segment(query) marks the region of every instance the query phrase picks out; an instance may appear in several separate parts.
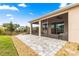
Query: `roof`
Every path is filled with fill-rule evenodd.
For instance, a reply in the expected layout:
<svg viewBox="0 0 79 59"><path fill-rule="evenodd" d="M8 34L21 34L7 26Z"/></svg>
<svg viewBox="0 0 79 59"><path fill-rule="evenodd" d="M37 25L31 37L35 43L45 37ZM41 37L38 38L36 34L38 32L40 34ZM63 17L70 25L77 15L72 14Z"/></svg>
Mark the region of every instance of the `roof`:
<svg viewBox="0 0 79 59"><path fill-rule="evenodd" d="M51 12L45 15L38 18L31 21L28 21L31 23L35 21L38 21L46 17L50 17L48 16L53 15L65 10L67 10L77 6L79 6L79 3L74 3L76 4L71 4L65 7L59 9Z"/></svg>

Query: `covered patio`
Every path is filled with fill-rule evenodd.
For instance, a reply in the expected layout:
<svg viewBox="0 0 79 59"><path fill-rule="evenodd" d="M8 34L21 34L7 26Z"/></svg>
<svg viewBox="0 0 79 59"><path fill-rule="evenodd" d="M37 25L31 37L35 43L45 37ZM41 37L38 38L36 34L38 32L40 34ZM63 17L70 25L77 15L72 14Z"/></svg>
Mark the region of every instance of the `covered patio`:
<svg viewBox="0 0 79 59"><path fill-rule="evenodd" d="M71 42L75 42L79 43L79 26L78 28L79 22L79 11L78 13L79 9L79 4L78 3L76 4L71 4L65 7L59 9L51 12L47 14L36 19L29 22L30 24L30 34L31 34L35 35L33 34L40 36L52 37L52 38L64 40ZM32 23L33 24L38 24L38 29L35 31L33 31Z"/></svg>
<svg viewBox="0 0 79 59"><path fill-rule="evenodd" d="M30 34L41 36L49 37L57 39L65 40L68 41L68 12L63 12L65 13L58 14L54 16L45 17L45 18L32 21L31 23L30 21ZM34 24L38 25L37 29L34 29L33 24Z"/></svg>
<svg viewBox="0 0 79 59"><path fill-rule="evenodd" d="M41 37L34 35L29 35L31 34L27 35L17 35L16 37L20 40L31 48L36 52L39 54L37 55L44 56L52 56L56 54L66 43L66 41L61 40L57 40L53 38L54 39L50 38L41 36Z"/></svg>

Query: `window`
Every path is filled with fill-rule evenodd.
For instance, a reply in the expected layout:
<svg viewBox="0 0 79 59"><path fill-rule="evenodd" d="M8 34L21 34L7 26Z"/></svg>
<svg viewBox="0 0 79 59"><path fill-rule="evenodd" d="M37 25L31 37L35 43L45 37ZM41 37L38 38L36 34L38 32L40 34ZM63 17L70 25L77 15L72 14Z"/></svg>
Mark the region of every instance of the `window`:
<svg viewBox="0 0 79 59"><path fill-rule="evenodd" d="M47 30L47 24L44 24L42 25L43 29Z"/></svg>
<svg viewBox="0 0 79 59"><path fill-rule="evenodd" d="M54 34L59 34L64 32L64 22L59 22L55 23L52 23L51 26L51 33Z"/></svg>
<svg viewBox="0 0 79 59"><path fill-rule="evenodd" d="M64 32L64 23L57 23L56 26L56 34L59 34Z"/></svg>

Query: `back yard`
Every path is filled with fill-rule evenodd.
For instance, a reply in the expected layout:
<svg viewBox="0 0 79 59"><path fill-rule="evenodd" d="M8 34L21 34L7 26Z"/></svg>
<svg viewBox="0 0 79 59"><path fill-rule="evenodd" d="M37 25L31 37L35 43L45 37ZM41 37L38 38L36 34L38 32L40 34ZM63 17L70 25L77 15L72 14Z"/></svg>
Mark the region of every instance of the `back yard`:
<svg viewBox="0 0 79 59"><path fill-rule="evenodd" d="M4 35L0 35L0 56L38 56L38 52L34 51L31 47L30 49L31 46L28 46L28 44L25 44L19 39L14 36L10 37L12 36ZM55 55L58 56L79 56L79 44L75 43L68 42L63 46L64 47L60 49ZM54 51L56 50L52 50L52 52ZM21 38L22 40L24 39L22 38ZM30 41L26 42L28 43ZM52 47L51 49L53 49ZM20 37L20 36L19 35L19 37ZM28 37L28 36L27 35L27 37ZM32 39L33 39L33 38L32 37ZM29 38L29 40L30 40L30 39ZM46 39L45 38L45 40L46 40ZM32 40L32 42L33 42L33 41ZM52 40L52 42L53 42L53 41ZM31 44L32 44L32 43L31 42ZM54 43L54 45L55 45L55 44ZM41 44L41 46L42 46L42 45ZM36 47L37 47L37 46L36 45ZM46 45L46 47L47 47L47 46ZM38 46L38 48L39 48L39 47ZM44 49L44 51L45 51L45 50ZM48 52L48 51L47 50L47 52Z"/></svg>

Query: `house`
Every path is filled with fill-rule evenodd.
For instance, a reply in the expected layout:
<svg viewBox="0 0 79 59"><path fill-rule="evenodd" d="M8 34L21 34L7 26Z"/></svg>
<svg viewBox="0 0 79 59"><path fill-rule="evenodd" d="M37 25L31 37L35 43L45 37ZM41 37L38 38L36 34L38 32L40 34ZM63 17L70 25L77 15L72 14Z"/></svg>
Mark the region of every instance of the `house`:
<svg viewBox="0 0 79 59"><path fill-rule="evenodd" d="M72 42L76 42L79 43L79 4L77 3L75 4L71 4L67 6L52 12L48 14L34 20L30 21L30 34L34 34L40 36L44 36L53 38L60 39ZM37 32L33 31L32 25L35 24L40 25L38 27L40 28L36 31Z"/></svg>

